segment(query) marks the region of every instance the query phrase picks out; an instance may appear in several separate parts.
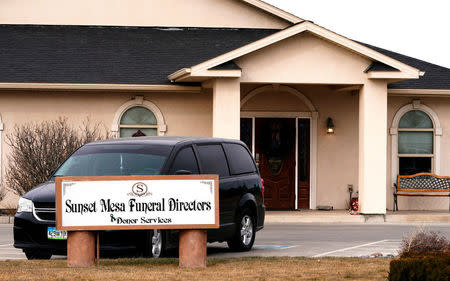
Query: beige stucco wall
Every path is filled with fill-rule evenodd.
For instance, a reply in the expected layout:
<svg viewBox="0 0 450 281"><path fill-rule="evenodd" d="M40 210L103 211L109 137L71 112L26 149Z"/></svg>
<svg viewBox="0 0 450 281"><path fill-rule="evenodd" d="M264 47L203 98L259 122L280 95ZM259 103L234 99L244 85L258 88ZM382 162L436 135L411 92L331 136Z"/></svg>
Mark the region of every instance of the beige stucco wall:
<svg viewBox="0 0 450 281"><path fill-rule="evenodd" d="M208 27L232 27L255 28L285 28L289 23L276 17L238 0L112 0L31 0L1 0L0 5L0 24L39 24L62 25L102 25L125 26L179 26Z"/></svg>
<svg viewBox="0 0 450 281"><path fill-rule="evenodd" d="M137 95L144 96L144 100L152 101L161 111L165 119L167 127L166 135L193 136L212 136L212 97L211 90L196 94L188 93L156 93L122 92L78 92L60 91L56 92L40 91L0 91L0 112L4 126L2 133L2 168L3 176L7 162L6 156L9 152L9 148L5 141L7 136L13 129L14 125L19 125L29 122L40 122L46 120L53 120L61 116L67 117L69 122L75 124L80 124L88 117L94 122L102 122L107 129L111 130L114 115L121 105L131 100ZM2 204L16 200L16 196L9 196Z"/></svg>
<svg viewBox="0 0 450 281"><path fill-rule="evenodd" d="M336 209L345 209L349 197L347 185L352 184L356 191L358 183L358 96L349 92L337 93L333 91L327 86L306 85L297 87L304 94L309 98L316 108L319 113L317 140L317 205L331 205ZM335 135L330 135L326 133L326 121L329 116L333 119L335 127Z"/></svg>
<svg viewBox="0 0 450 281"><path fill-rule="evenodd" d="M428 97L398 97L392 96L388 98L388 128L392 127L393 119L398 110L405 105L410 104L415 100L419 99L423 105L430 107L438 116L443 132L441 137L440 156L440 175L445 176L450 176L450 98L442 97L436 97L432 98ZM448 210L449 202L449 198L427 197L404 197L398 197L398 205L400 210ZM393 187L393 181L391 175L391 150L392 138L388 135L388 143L387 192L387 207L391 210L393 207Z"/></svg>

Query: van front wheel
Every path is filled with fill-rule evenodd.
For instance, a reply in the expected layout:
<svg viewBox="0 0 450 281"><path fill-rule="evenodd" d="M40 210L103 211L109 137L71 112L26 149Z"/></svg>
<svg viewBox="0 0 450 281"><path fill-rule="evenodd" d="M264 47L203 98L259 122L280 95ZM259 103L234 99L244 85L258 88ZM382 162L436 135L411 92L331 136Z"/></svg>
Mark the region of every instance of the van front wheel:
<svg viewBox="0 0 450 281"><path fill-rule="evenodd" d="M144 256L156 258L163 257L166 255L165 234L166 234L164 231L160 230L152 230L147 232L147 236L145 245Z"/></svg>

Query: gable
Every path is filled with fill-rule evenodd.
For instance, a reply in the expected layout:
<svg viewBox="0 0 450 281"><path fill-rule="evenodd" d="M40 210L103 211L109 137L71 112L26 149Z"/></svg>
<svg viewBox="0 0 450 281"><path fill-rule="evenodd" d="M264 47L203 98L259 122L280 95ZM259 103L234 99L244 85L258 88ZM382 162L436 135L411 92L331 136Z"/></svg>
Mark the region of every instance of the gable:
<svg viewBox="0 0 450 281"><path fill-rule="evenodd" d="M306 83L331 84L335 83L356 84L361 84L367 77L364 71L371 63L371 60L320 38L308 32L305 32L283 40L251 53L234 60L237 65L242 68L241 82L246 83L258 83L262 82L279 83Z"/></svg>
<svg viewBox="0 0 450 281"><path fill-rule="evenodd" d="M366 78L373 79L389 79L392 81L401 81L407 79L417 79L421 73L419 70L374 50L324 28L307 21L304 21L284 29L264 38L236 49L231 52L225 53L213 59L205 61L199 64L183 68L169 75L169 80L178 82L182 81L187 82L202 81L206 78L213 77L241 77L241 72L236 70L224 71L211 70L215 67L226 62L237 59L255 52L272 45L278 45L282 41L286 42L290 38L306 32L310 33L346 50L357 54L372 61L377 61L393 68L399 71L369 71Z"/></svg>
<svg viewBox="0 0 450 281"><path fill-rule="evenodd" d="M112 0L60 0L56 1L50 0L31 1L27 0L16 0L12 1L0 1L0 24L29 24L52 25L94 25L135 26L220 27L255 28L284 28L292 23L274 14L271 9L264 10L256 5L262 1L236 0ZM276 11L276 8L263 3Z"/></svg>

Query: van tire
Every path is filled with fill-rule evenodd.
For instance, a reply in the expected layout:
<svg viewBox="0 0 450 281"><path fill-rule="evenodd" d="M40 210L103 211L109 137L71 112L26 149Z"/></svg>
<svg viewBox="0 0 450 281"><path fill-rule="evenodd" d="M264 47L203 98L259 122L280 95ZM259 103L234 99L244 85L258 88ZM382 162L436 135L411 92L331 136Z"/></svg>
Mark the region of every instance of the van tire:
<svg viewBox="0 0 450 281"><path fill-rule="evenodd" d="M164 257L167 255L166 243L166 235L165 231L161 230L155 230L157 229L148 231L145 247L144 256L149 257L157 258Z"/></svg>
<svg viewBox="0 0 450 281"><path fill-rule="evenodd" d="M229 248L234 251L242 252L246 251L250 251L254 243L256 230L254 215L252 211L248 208L244 208L237 217L236 226L236 230L233 238L227 241Z"/></svg>

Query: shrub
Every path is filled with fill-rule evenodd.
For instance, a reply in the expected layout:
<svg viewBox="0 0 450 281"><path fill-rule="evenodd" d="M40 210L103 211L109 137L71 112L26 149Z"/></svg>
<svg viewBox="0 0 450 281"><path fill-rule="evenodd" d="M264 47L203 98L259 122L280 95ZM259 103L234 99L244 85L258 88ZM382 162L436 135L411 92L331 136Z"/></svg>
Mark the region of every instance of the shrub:
<svg viewBox="0 0 450 281"><path fill-rule="evenodd" d="M434 252L441 252L450 250L450 241L448 241L446 237L438 232L433 231L423 228L419 228L406 236L404 236L401 244L400 257L407 257L412 255L416 255L421 253Z"/></svg>
<svg viewBox="0 0 450 281"><path fill-rule="evenodd" d="M423 253L415 255L411 254L406 258L402 258L391 261L390 265L389 280L392 281L401 281L405 280L412 281L448 281L450 276L450 252L435 252L433 253Z"/></svg>
<svg viewBox="0 0 450 281"><path fill-rule="evenodd" d="M59 166L66 159L77 149L84 144L88 142L108 138L109 134L105 127L99 123L92 124L87 117L81 127L75 127L67 122L67 118L60 118L53 121L47 121L40 123L29 123L19 126L15 126L13 132L6 136L6 142L12 150L8 156L8 166L6 170L5 177L7 188L22 196L35 186L46 181Z"/></svg>

